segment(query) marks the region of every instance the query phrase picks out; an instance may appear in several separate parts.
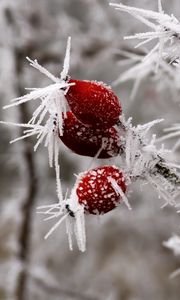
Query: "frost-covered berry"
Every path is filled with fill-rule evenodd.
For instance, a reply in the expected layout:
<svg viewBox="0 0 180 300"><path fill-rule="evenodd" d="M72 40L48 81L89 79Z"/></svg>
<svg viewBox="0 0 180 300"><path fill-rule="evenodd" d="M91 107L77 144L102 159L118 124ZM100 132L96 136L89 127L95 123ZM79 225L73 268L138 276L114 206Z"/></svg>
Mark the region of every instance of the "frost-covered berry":
<svg viewBox="0 0 180 300"><path fill-rule="evenodd" d="M126 187L125 176L121 170L114 166L101 166L103 167L98 167L84 173L80 179L77 187L76 191L78 198L79 203L84 205L85 212L91 214L104 214L110 211L116 207L123 199L122 195L126 192Z"/></svg>
<svg viewBox="0 0 180 300"><path fill-rule="evenodd" d="M77 154L87 156L93 157L97 155L97 158L109 158L118 155L121 149L119 135L116 129L113 127L104 130L92 127L93 126L87 126L82 123L76 118L72 112L67 112L66 117L63 124L63 134L59 136L63 143L70 149Z"/></svg>
<svg viewBox="0 0 180 300"><path fill-rule="evenodd" d="M121 107L120 102L118 98L112 90L112 89L101 82L70 79L67 83L75 85L70 86L67 92L66 97L71 110L78 119L84 124L93 126L97 128L103 128L103 129L111 127L117 123L122 110Z"/></svg>

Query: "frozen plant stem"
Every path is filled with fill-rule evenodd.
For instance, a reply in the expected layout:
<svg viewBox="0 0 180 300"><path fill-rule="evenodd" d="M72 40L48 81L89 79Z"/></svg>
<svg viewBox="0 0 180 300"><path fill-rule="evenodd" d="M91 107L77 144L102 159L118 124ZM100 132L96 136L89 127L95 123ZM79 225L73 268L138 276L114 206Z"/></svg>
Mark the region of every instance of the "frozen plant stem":
<svg viewBox="0 0 180 300"><path fill-rule="evenodd" d="M164 154L169 151L165 150L162 144L161 149L157 149L156 144L156 135L152 135L152 138L147 138L147 134L150 128L163 120L156 120L146 124L142 125L133 126L131 119L125 121L124 117L122 117L118 125L119 131L124 137L124 142L122 146L123 151L127 167L127 172L132 180L140 179L149 181L152 185L153 181L158 188L158 182L160 179L160 194L163 190L163 185L165 190L169 190L169 194L166 195L166 198L172 195L174 199L178 194L180 186L180 177L176 169L172 167L170 163L164 158Z"/></svg>
<svg viewBox="0 0 180 300"><path fill-rule="evenodd" d="M161 175L165 178L170 182L175 185L178 186L180 185L180 178L176 172L173 172L168 166L164 165L165 161L160 157L160 162L156 164L154 168L155 170L155 172L159 173Z"/></svg>

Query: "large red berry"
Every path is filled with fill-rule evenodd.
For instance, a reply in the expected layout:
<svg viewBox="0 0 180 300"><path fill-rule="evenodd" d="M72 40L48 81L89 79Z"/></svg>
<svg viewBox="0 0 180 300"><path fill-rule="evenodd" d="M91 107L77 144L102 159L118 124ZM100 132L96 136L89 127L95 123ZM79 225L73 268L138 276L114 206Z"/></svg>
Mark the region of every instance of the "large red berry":
<svg viewBox="0 0 180 300"><path fill-rule="evenodd" d="M101 82L91 81L85 81L70 79L68 83L74 83L74 85L70 86L66 95L67 100L71 110L74 114L82 123L96 127L103 128L103 129L111 127L117 123L122 110L118 97L114 93L111 88L107 86Z"/></svg>
<svg viewBox="0 0 180 300"><path fill-rule="evenodd" d="M67 112L67 116L64 120L63 129L63 135L59 137L65 145L70 149L77 154L87 156L93 157L97 154L100 149L102 149L97 158L109 158L118 154L121 150L119 136L115 128L113 127L104 130L100 129L96 129L91 126L87 126L82 123L74 116L72 112Z"/></svg>
<svg viewBox="0 0 180 300"><path fill-rule="evenodd" d="M124 178L123 172L114 166L104 166L102 167L98 167L87 172L82 175L78 184L76 192L77 194L79 203L84 205L85 211L90 214L105 214L113 209L122 201L122 197L115 190L110 179L114 179L120 189L125 193L126 189L125 176Z"/></svg>

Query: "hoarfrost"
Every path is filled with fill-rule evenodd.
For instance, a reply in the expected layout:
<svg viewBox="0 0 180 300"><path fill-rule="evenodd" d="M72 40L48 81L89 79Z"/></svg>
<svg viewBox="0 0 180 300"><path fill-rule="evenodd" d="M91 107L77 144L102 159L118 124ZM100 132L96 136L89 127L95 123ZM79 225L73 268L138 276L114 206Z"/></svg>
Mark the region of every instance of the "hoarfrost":
<svg viewBox="0 0 180 300"><path fill-rule="evenodd" d="M150 128L155 125L162 121L162 119L153 121L146 124L142 125L133 126L130 118L126 122L123 116L120 119L121 124L124 128L124 147L125 165L124 169L127 176L132 181L139 179L151 184L158 194L161 199L165 200L165 205L169 204L175 206L176 204L176 200L180 193L179 179L179 175L175 167L174 169L171 164L165 156L171 151L164 149L163 145L158 149L156 145L156 135L149 136L149 132Z"/></svg>
<svg viewBox="0 0 180 300"><path fill-rule="evenodd" d="M64 61L63 69L59 79L52 74L46 69L39 64L37 60L34 61L27 57L28 61L29 61L31 66L36 69L54 82L54 83L46 87L42 88L35 88L29 93L24 96L14 99L13 99L11 104L4 106L4 109L6 109L23 104L24 103L35 100L40 99L41 101L40 105L34 111L31 119L25 124L19 124L8 122L0 122L3 124L25 128L23 136L16 138L10 142L13 143L22 139L30 137L36 135L37 141L34 147L34 152L43 141L45 146L48 150L49 162L50 167L55 166L57 185L57 190L60 198L62 198L60 188L58 182L59 170L58 153L59 149L58 145L59 141L59 135L63 135L63 119L66 115L67 104L65 96L69 86L73 85L66 82L68 76L70 56L71 40L69 36L67 43L66 51Z"/></svg>
<svg viewBox="0 0 180 300"><path fill-rule="evenodd" d="M173 252L175 256L179 256L180 254L180 237L178 235L175 235L171 236L168 240L163 242L163 245L173 251ZM177 276L180 275L180 268L179 268L170 274L170 278L172 279Z"/></svg>
<svg viewBox="0 0 180 300"><path fill-rule="evenodd" d="M129 59L125 62L136 64L126 71L114 81L114 85L120 83L130 80L134 80L134 86L131 95L131 99L135 98L137 91L142 80L153 75L159 87L163 87L166 88L168 86L171 90L173 95L175 96L174 87L176 90L180 90L179 77L180 79L179 64L179 60L180 46L179 42L180 34L180 23L174 15L165 14L162 8L161 1L158 1L158 12L142 9L121 4L109 3L116 9L128 13L151 29L149 31L135 34L135 35L125 37L126 40L132 39L143 40L135 48L142 46L154 40L158 40L155 46L149 51L145 51L143 55L129 53L126 51L120 51L120 53Z"/></svg>
<svg viewBox="0 0 180 300"><path fill-rule="evenodd" d="M58 200L61 200L57 203L49 205L41 206L37 208L37 213L39 213L45 215L45 217L44 221L47 221L53 219L58 219L58 221L56 222L45 236L45 240L46 239L60 226L62 222L66 221L66 232L68 236L69 247L71 251L72 249L73 251L73 244L72 240L73 234L75 235L78 247L80 251L84 252L86 249L86 244L85 223L84 206L79 204L78 199L76 192L78 181L77 181L73 189L69 198L64 200L60 199ZM58 185L60 186L60 180L56 180L58 181Z"/></svg>

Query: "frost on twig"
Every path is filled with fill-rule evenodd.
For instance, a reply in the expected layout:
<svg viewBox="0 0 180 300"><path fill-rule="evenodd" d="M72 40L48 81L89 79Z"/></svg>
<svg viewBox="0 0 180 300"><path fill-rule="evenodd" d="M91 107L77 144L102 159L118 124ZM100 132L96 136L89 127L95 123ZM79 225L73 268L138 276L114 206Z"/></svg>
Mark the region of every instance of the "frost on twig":
<svg viewBox="0 0 180 300"><path fill-rule="evenodd" d="M86 250L86 244L85 223L84 206L79 204L76 192L76 190L78 182L77 182L72 190L70 197L67 199L61 200L57 203L50 205L41 206L37 208L37 212L44 215L45 217L45 221L52 219L58 220L56 222L46 235L45 239L49 237L61 224L64 220L66 223L66 232L68 236L69 246L70 250L73 250L73 245L72 238L74 233L76 235L75 236L79 250L83 252ZM60 182L59 180L59 184L60 186Z"/></svg>
<svg viewBox="0 0 180 300"><path fill-rule="evenodd" d="M124 154L125 162L126 170L125 168L126 173L131 180L135 180L140 179L146 182L151 184L153 188L157 191L159 197L165 201L165 205L169 204L172 205L176 205L176 199L180 192L180 177L176 169L172 167L170 163L166 158L166 156L169 151L165 150L163 144L159 150L156 145L156 135L149 136L149 131L151 127L163 120L156 120L143 125L139 125L135 126L132 125L131 119L125 121L124 117L121 117L120 122L120 126L124 128Z"/></svg>
<svg viewBox="0 0 180 300"><path fill-rule="evenodd" d="M180 124L175 124L170 127L165 129L164 128L164 132L166 132L166 134L160 138L159 137L158 142L162 142L162 141L176 137L179 137L175 144L174 145L172 150L174 151L178 149L180 145Z"/></svg>
<svg viewBox="0 0 180 300"><path fill-rule="evenodd" d="M136 48L149 42L153 40L157 40L157 44L152 48L151 53L153 53L157 48L159 52L159 57L161 57L164 49L171 44L173 48L173 46L179 43L180 31L180 24L176 17L172 15L165 14L162 8L161 1L158 1L158 12L128 6L121 4L111 3L109 4L118 10L129 13L131 15L151 29L149 31L141 33L137 33L133 35L125 37L125 39L136 39L141 41L136 47ZM173 56L178 55L179 57L179 52L174 51L172 54ZM180 48L178 46L177 50Z"/></svg>
<svg viewBox="0 0 180 300"><path fill-rule="evenodd" d="M180 90L180 67L179 60L170 61L170 59L166 53L162 53L162 58L160 58L157 50L149 56L146 56L146 52L140 54L138 53L134 53L130 51L119 50L118 54L120 54L125 58L121 61L129 65L129 68L122 73L112 84L114 86L128 81L132 81L134 82L130 97L131 101L135 99L138 89L143 81L148 78L152 81L159 90L168 89L171 93L174 100L177 101L177 94ZM158 72L159 73L155 72L157 63L159 67Z"/></svg>
<svg viewBox="0 0 180 300"><path fill-rule="evenodd" d="M127 6L122 4L110 3L115 9L128 13L151 29L150 31L134 34L134 35L125 37L125 39L135 39L140 41L135 48L137 48L157 39L157 42L150 51L148 51L141 56L135 55L130 57L128 53L124 53L135 65L119 77L114 83L118 83L133 79L135 81L133 90L130 98L134 98L141 81L148 76L153 74L158 76L154 79L161 79L158 84L163 84L164 88L167 82L173 92L174 85L179 90L180 86L179 75L179 64L180 42L180 22L172 15L165 14L162 8L161 1L159 0L158 3L158 12ZM177 65L174 64L175 61Z"/></svg>

